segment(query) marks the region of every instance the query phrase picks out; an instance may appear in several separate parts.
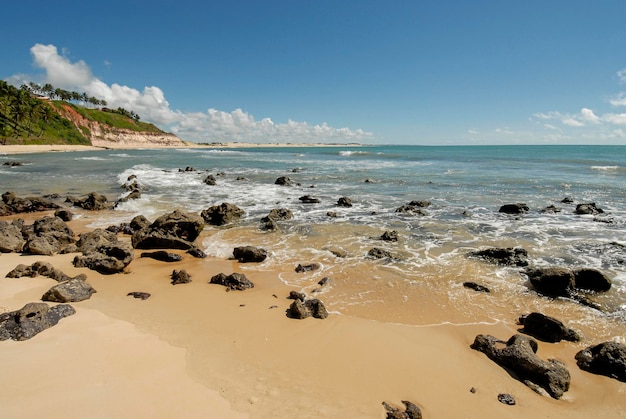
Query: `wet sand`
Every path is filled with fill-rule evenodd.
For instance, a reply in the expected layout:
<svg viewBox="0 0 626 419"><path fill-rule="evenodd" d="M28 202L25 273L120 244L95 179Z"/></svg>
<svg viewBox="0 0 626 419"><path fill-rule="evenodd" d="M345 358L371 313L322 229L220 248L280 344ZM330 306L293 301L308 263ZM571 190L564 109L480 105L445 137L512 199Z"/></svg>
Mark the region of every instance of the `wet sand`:
<svg viewBox="0 0 626 419"><path fill-rule="evenodd" d="M72 304L78 312L26 342L0 341L0 367L5 374L0 389L0 417L32 417L40 413L50 417L213 417L384 418L383 400L399 406L401 400L409 400L420 406L425 417L509 418L536 417L626 417L626 383L580 371L573 357L579 349L595 342L593 335L583 342L539 343L538 355L543 359L555 358L565 363L571 374L571 388L560 401L537 394L470 346L477 334L490 334L505 340L518 331L508 308L490 304L488 309L502 312L499 321L470 320L429 308L446 306L450 301L437 294L414 295L399 318L408 319L412 311L420 322L395 321L394 304L378 304L373 312L359 306L336 313L331 304L326 304L332 315L323 320L311 318L296 320L287 318L285 312L291 302L286 297L294 288L279 279L284 271L263 269L224 258L195 259L185 254L182 262L167 263L139 257L139 249L125 274L105 275L72 266L73 254L48 257L0 254L0 274L6 274L19 263L30 264L40 259L71 276L86 272L88 282L98 291L89 300ZM18 309L29 302L38 301L46 290L57 283L46 277L0 280L0 305L5 311ZM222 286L207 284L212 276L219 273L243 272L256 285L252 290L227 292ZM173 269L186 269L192 276L193 283L172 286L169 279ZM97 213L90 213L90 217L70 223L75 232L83 231ZM497 402L498 393L511 393L518 403L513 407ZM127 296L132 291L150 292L152 297L144 301ZM72 394L71 410L67 408L68 394Z"/></svg>

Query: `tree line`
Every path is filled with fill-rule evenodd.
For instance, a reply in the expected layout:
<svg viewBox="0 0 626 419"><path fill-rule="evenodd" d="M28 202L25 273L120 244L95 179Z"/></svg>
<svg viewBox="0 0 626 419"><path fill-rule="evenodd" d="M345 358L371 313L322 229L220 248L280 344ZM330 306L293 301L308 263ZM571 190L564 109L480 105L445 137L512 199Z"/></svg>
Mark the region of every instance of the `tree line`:
<svg viewBox="0 0 626 419"><path fill-rule="evenodd" d="M47 125L57 114L53 107L43 99L47 98L80 104L84 106L91 105L96 107L103 106L102 110L119 114L137 121L141 119L134 111L129 111L123 108L111 109L106 108L107 102L83 93L64 90L48 84L41 86L35 83L23 84L18 88L0 79L0 138L7 138L13 135L17 138L21 136L41 137Z"/></svg>

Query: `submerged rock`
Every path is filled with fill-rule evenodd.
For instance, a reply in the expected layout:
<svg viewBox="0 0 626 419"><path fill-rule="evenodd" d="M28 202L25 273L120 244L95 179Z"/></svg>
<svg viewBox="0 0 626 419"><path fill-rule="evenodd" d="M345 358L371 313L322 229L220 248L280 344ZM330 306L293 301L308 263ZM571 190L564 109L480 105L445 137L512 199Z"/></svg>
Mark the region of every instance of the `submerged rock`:
<svg viewBox="0 0 626 419"><path fill-rule="evenodd" d="M503 205L499 208L499 212L514 215L518 215L527 213L529 211L529 207L524 203L516 203L514 204L507 204Z"/></svg>
<svg viewBox="0 0 626 419"><path fill-rule="evenodd" d="M516 266L521 267L528 266L528 255L526 250L520 247L508 248L500 248L494 247L471 252L470 251L469 256L479 258L491 263L507 266Z"/></svg>
<svg viewBox="0 0 626 419"><path fill-rule="evenodd" d="M463 283L464 288L468 288L478 292L490 293L490 289L482 285L480 285L474 282L468 281Z"/></svg>

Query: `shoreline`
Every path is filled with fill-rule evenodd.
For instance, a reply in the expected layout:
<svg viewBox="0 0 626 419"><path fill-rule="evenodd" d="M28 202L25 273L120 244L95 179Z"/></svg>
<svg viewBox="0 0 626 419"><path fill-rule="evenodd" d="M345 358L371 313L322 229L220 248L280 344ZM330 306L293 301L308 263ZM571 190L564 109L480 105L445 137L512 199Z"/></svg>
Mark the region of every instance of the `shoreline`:
<svg viewBox="0 0 626 419"><path fill-rule="evenodd" d="M505 340L517 332L518 326L512 321L456 323L431 312L432 325L412 325L331 312L329 319L289 319L284 314L291 301L285 298L293 288L279 279L281 273L228 259L196 259L184 254L182 261L171 264L141 257L138 249L125 273L105 275L72 266L73 254L35 256L12 253L0 255L0 272L4 275L20 263L29 264L42 259L71 276L86 273L88 282L98 291L88 300L71 304L78 312L29 340L0 342L0 365L7 376L0 388L0 411L3 417L23 417L53 411L67 413L60 408L68 389L81 401L69 417L85 417L96 410L105 416L148 416L168 418L184 412L189 417L326 417L352 417L375 418L384 417L383 400L398 406L403 399L419 404L425 417L542 417L565 418L587 416L616 417L626 412L626 383L581 371L573 361L576 351L593 342L548 344L540 342L538 355L543 359L556 358L566 364L572 376L572 386L560 401L536 393L478 352L468 348L477 334L490 334ZM56 282L43 277L0 280L0 306L4 311L20 309L26 303L35 301ZM256 286L250 290L225 292L222 286L207 284L209 277L219 273L243 272ZM68 223L76 234L93 229L88 225L98 220L98 212L83 212L84 216ZM182 268L191 273L192 283L174 286L168 282L172 269ZM503 392L514 395L517 406L499 404L496 395ZM125 295L136 290L153 294L146 302ZM22 214L28 223L48 213ZM414 301L416 313L424 310L428 301ZM6 220L21 218L19 214L0 218Z"/></svg>
<svg viewBox="0 0 626 419"><path fill-rule="evenodd" d="M62 144L38 145L0 145L0 155L57 152L100 151L113 150L154 149L206 148L208 149L221 148L254 148L321 147L360 147L364 145L356 143L348 143L344 144L332 143L328 144L322 143L300 143L302 144L290 143L285 144L277 143L256 143L234 142L228 142L226 143L198 144L194 143L187 143L185 146L177 145L168 146L155 144L147 145L144 143L118 145L97 146L87 145L66 145Z"/></svg>

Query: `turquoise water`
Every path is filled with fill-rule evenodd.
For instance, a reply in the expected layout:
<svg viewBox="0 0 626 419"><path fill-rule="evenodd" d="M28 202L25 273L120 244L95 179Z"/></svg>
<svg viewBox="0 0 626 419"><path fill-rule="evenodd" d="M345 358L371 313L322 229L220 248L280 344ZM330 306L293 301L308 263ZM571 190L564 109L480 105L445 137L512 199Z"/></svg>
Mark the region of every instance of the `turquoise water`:
<svg viewBox="0 0 626 419"><path fill-rule="evenodd" d="M215 229L203 246L211 256L228 257L233 245L254 244L272 247L272 257L265 263L268 270L293 261L300 255L330 263L319 251L326 246L339 246L349 251L340 271L330 272L339 276L363 269L363 257L372 246L385 247L401 257L385 265L377 275L396 277L412 285L446 280L459 282L474 274L489 277L513 297L526 289L516 273L467 265L466 252L485 246L524 246L536 265L594 266L610 274L615 285L610 298L611 312L621 319L626 311L626 228L626 146L475 146L471 147L365 146L361 147L294 147L225 149L130 150L14 155L0 155L0 161L17 160L28 163L18 167L0 166L2 191L13 190L19 195L57 193L62 195L101 192L113 200L125 194L121 186L132 173L144 189L141 199L125 203L99 221L101 226L128 220L139 213L151 219L177 208L196 213L218 203L231 202L246 211L246 217L234 227ZM273 208L291 208L295 219L284 224L281 236L259 232L259 220ZM394 209L413 200L431 200L426 216L398 214ZM530 212L518 217L498 213L500 205L519 202L528 204ZM575 203L595 202L605 213L598 215L574 215ZM397 230L401 239L396 245L375 240L384 230ZM284 187L273 184L279 176L288 176L300 186ZM354 204L350 209L336 206L338 198L348 196ZM322 201L318 204L302 204L298 198L308 194ZM281 279L293 285L306 287L302 280L285 274ZM218 185L208 186L202 181L209 174L215 175ZM551 204L562 209L555 214L540 211ZM571 197L574 204L561 204L564 197ZM337 294L335 300L354 298ZM193 171L178 170L193 166Z"/></svg>

